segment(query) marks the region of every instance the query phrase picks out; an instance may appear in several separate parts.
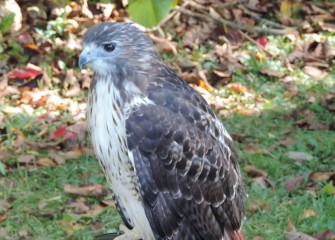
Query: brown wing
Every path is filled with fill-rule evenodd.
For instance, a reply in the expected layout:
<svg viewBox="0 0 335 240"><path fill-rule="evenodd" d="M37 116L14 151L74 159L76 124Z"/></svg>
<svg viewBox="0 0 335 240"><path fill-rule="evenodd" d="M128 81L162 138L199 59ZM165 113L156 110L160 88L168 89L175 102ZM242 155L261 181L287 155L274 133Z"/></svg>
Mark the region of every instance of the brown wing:
<svg viewBox="0 0 335 240"><path fill-rule="evenodd" d="M243 197L244 193L241 176L236 160L231 139L221 124L203 98L185 83L180 80L170 71L166 70L165 74L151 83L148 89L148 97L155 104L142 105L133 111L126 122L128 147L133 152L136 170L147 216L157 239L221 239L225 233L233 234L240 229L242 215L244 211Z"/></svg>

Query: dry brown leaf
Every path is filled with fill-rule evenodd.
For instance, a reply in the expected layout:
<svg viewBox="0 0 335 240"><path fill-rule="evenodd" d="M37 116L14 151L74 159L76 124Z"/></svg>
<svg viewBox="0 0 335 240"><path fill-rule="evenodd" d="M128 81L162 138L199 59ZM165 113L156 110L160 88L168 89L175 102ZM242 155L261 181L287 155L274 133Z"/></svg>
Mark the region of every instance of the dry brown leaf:
<svg viewBox="0 0 335 240"><path fill-rule="evenodd" d="M22 155L18 157L18 163L28 165L30 164L34 164L36 161L36 157L33 155Z"/></svg>
<svg viewBox="0 0 335 240"><path fill-rule="evenodd" d="M67 151L69 152L57 151L49 151L48 156L52 159L59 165L63 164L66 160L71 159L75 159L82 155L82 152L78 149L79 150Z"/></svg>
<svg viewBox="0 0 335 240"><path fill-rule="evenodd" d="M65 184L63 188L64 192L73 194L78 195L84 196L101 197L106 195L107 193L107 191L102 185L98 184L89 184L85 186L79 187L68 184Z"/></svg>
<svg viewBox="0 0 335 240"><path fill-rule="evenodd" d="M253 108L254 109L249 109L243 108L239 106L235 109L236 113L237 113L241 115L249 116L254 115L259 115L260 113L259 109Z"/></svg>
<svg viewBox="0 0 335 240"><path fill-rule="evenodd" d="M235 92L239 94L247 91L247 89L243 84L239 83L230 83L226 86L228 90Z"/></svg>
<svg viewBox="0 0 335 240"><path fill-rule="evenodd" d="M299 219L299 221L301 221L307 218L314 217L317 215L316 212L310 209L306 209L300 214Z"/></svg>
<svg viewBox="0 0 335 240"><path fill-rule="evenodd" d="M115 208L116 208L116 206L114 200L110 199L104 199L100 201L103 205L108 206Z"/></svg>
<svg viewBox="0 0 335 240"><path fill-rule="evenodd" d="M10 205L7 201L0 199L0 212L4 212L8 210L10 207L11 209L11 203Z"/></svg>
<svg viewBox="0 0 335 240"><path fill-rule="evenodd" d="M213 30L213 26L211 26L207 23L203 22L202 23L201 25L195 25L191 27L183 34L182 43L183 47L187 47L192 48L199 45L204 41L208 39L211 34Z"/></svg>
<svg viewBox="0 0 335 240"><path fill-rule="evenodd" d="M90 209L85 215L85 216L89 217L93 217L100 214L103 210L104 212L105 207L102 207L102 206L98 204L93 204L95 205L92 205Z"/></svg>
<svg viewBox="0 0 335 240"><path fill-rule="evenodd" d="M159 52L167 51L167 52L171 51L175 54L177 54L177 43L172 41L170 41L172 40L167 38L163 38L153 35L154 34L150 34L149 36L153 41L154 42L156 47Z"/></svg>
<svg viewBox="0 0 335 240"><path fill-rule="evenodd" d="M299 232L285 232L284 235L285 239L288 240L317 240L317 239L306 234Z"/></svg>
<svg viewBox="0 0 335 240"><path fill-rule="evenodd" d="M329 230L323 230L319 232L312 235L315 238L319 240L334 240L335 238L335 232L333 232Z"/></svg>
<svg viewBox="0 0 335 240"><path fill-rule="evenodd" d="M260 72L265 75L267 75L271 77L276 77L280 78L284 77L285 73L277 71L276 71L269 69L261 69Z"/></svg>
<svg viewBox="0 0 335 240"><path fill-rule="evenodd" d="M63 227L63 228L67 233L71 235L74 231L82 229L84 226L83 224L77 223L73 224L72 222L62 221L58 221L57 224L58 224Z"/></svg>
<svg viewBox="0 0 335 240"><path fill-rule="evenodd" d="M97 8L101 10L103 14L104 18L104 20L108 20L116 6L115 4L107 3L97 3Z"/></svg>
<svg viewBox="0 0 335 240"><path fill-rule="evenodd" d="M10 179L11 178L7 178L3 177L5 178L0 178L0 185L5 186L7 188L17 188L19 186L16 180Z"/></svg>
<svg viewBox="0 0 335 240"><path fill-rule="evenodd" d="M280 140L271 146L269 148L270 151L272 151L279 147L279 146L283 146L286 147L294 145L296 142L295 140L290 138L285 138L287 139Z"/></svg>
<svg viewBox="0 0 335 240"><path fill-rule="evenodd" d="M50 218L50 219L53 218L54 218L55 214L63 211L64 210L63 207L61 208L56 208L41 212L38 213L38 216Z"/></svg>
<svg viewBox="0 0 335 240"><path fill-rule="evenodd" d="M6 214L0 214L0 222L1 222L7 219L8 215Z"/></svg>
<svg viewBox="0 0 335 240"><path fill-rule="evenodd" d="M288 232L296 232L296 228L291 219L290 218L289 216L286 226L287 233Z"/></svg>
<svg viewBox="0 0 335 240"><path fill-rule="evenodd" d="M284 187L287 192L291 192L295 190L300 184L304 182L304 176L297 176L299 177L289 179L284 182Z"/></svg>
<svg viewBox="0 0 335 240"><path fill-rule="evenodd" d="M89 205L85 199L83 198L78 198L68 204L67 203L67 207L72 209L73 213L78 214L83 214L87 213L90 209Z"/></svg>
<svg viewBox="0 0 335 240"><path fill-rule="evenodd" d="M37 162L37 165L41 166L50 167L55 166L55 163L49 158L39 158Z"/></svg>
<svg viewBox="0 0 335 240"><path fill-rule="evenodd" d="M0 161L3 160L4 160L11 156L12 155L8 152L0 152Z"/></svg>
<svg viewBox="0 0 335 240"><path fill-rule="evenodd" d="M270 188L275 189L275 186L268 178L264 177L254 177L256 178L252 178L253 182L253 184L261 188L265 188L272 187Z"/></svg>
<svg viewBox="0 0 335 240"><path fill-rule="evenodd" d="M39 201L38 205L38 209L41 210L45 208L48 204L47 205L47 201L44 200L40 200L42 201Z"/></svg>
<svg viewBox="0 0 335 240"><path fill-rule="evenodd" d="M24 230L20 230L19 233L20 240L21 239L27 239L28 235L29 235L28 231Z"/></svg>
<svg viewBox="0 0 335 240"><path fill-rule="evenodd" d="M286 90L292 95L296 95L300 92L299 91L298 85L291 83L285 83L283 84Z"/></svg>
<svg viewBox="0 0 335 240"><path fill-rule="evenodd" d="M328 62L331 59L335 58L335 47L327 40L326 39L324 46L324 53L327 60Z"/></svg>
<svg viewBox="0 0 335 240"><path fill-rule="evenodd" d="M266 177L269 175L264 171L259 169L254 166L250 165L246 165L244 168L245 171L249 176L254 177Z"/></svg>
<svg viewBox="0 0 335 240"><path fill-rule="evenodd" d="M316 79L321 79L325 78L328 74L326 71L322 70L319 68L312 66L305 66L303 69L304 72L308 75Z"/></svg>
<svg viewBox="0 0 335 240"><path fill-rule="evenodd" d="M290 159L302 162L306 160L308 161L313 159L313 156L303 152L294 151L290 151L286 153L286 157Z"/></svg>
<svg viewBox="0 0 335 240"><path fill-rule="evenodd" d="M334 178L335 178L335 172L313 172L309 175L309 179L313 181L314 182L328 181L329 179Z"/></svg>

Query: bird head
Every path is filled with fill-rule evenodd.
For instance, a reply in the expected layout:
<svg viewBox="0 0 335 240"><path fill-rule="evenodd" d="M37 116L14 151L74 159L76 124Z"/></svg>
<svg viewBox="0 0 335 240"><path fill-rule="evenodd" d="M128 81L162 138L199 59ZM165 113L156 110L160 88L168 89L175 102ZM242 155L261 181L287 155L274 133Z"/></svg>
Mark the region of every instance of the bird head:
<svg viewBox="0 0 335 240"><path fill-rule="evenodd" d="M145 34L132 23L105 22L103 23L99 23L88 29L83 40L83 49L79 58L79 67L82 69L85 65L89 67L97 74L104 76L119 74L126 72L137 72L135 71L142 72L150 69L152 64L158 61L161 61L157 54L153 43L144 35Z"/></svg>

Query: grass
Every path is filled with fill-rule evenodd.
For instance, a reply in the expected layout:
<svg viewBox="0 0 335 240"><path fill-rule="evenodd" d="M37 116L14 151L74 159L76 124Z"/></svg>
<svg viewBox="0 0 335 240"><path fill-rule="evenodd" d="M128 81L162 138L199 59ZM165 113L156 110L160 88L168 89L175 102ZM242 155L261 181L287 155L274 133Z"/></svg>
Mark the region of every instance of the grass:
<svg viewBox="0 0 335 240"><path fill-rule="evenodd" d="M34 170L29 170L24 167L18 167L17 171L9 174L7 178L17 183L17 187L11 188L1 185L0 192L2 198L10 202L12 206L8 213L8 218L4 221L0 223L0 227L6 229L7 235L12 239L19 239L20 232L27 232L27 239L45 239L46 236L49 239L91 239L98 233L89 226L95 222L100 222L104 231L108 231L112 230L122 222L114 208L106 208L102 213L97 216L80 218L65 208L63 207L70 202L75 196L63 192L63 184L68 184L79 185L83 183L100 183L106 185L105 180L96 159L89 157L82 157L75 160L71 160L59 167L53 168L42 167ZM90 204L98 203L98 199L87 197ZM81 226L87 226L79 231L75 231L76 227L81 228Z"/></svg>
<svg viewBox="0 0 335 240"><path fill-rule="evenodd" d="M288 219L290 218L298 230L307 233L314 233L326 229L335 230L335 201L334 196L319 193L321 186L317 187L310 192L306 191L307 179L309 174L313 172L334 171L335 161L333 150L335 146L335 135L333 131L309 131L297 129L289 135L283 136L282 132L292 126L293 122L288 122L284 116L277 113L269 112L259 117L255 118L237 116L226 120L226 126L232 133L239 134L246 136L242 143L238 144L241 167L248 165L254 165L258 168L265 171L269 174L269 179L274 185L276 189L266 188L262 188L254 184L251 178L246 177L246 181L248 198L246 199L247 209L247 218L243 226L246 239L252 239L252 237L258 235L262 237L261 239L283 239L283 233L285 230ZM287 147L279 147L275 150L271 152L271 156L266 155L255 152L242 151L246 145L253 144L256 149L267 149L284 137L289 137L296 141L295 145ZM306 180L297 190L290 194L285 191L283 182L286 180L301 175L305 176ZM285 158L285 153L292 150L306 152L315 156L312 160L303 162L303 163ZM318 215L300 221L299 216L307 209L311 209Z"/></svg>
<svg viewBox="0 0 335 240"><path fill-rule="evenodd" d="M264 104L259 115L243 115L235 113L228 107L230 114L223 120L227 129L238 140L236 144L238 150L242 171L246 165L253 165L266 172L275 189L263 188L255 184L252 178L243 171L248 198L246 200L247 215L243 225L245 239L253 239L256 235L263 239L283 239L283 234L286 230L287 220L291 219L298 231L310 234L327 229L335 232L335 196L324 193L320 190L326 183L322 182L311 185L307 178L311 172L335 171L335 134L334 127L335 119L334 112L329 111L322 97L335 89L335 70L330 68L328 77L319 81L308 78L300 69L292 73L299 90L295 96L288 96L285 87L277 79L259 74L258 70L265 66L277 66L278 62L269 60L261 65L251 58L243 64L248 68L248 75L237 72L232 76L232 82L244 84L254 96L258 96L263 100ZM13 206L5 212L6 218L0 221L0 239L91 239L98 234L113 231L122 222L115 209L106 207L100 215L80 217L65 206L78 197L64 192L63 188L64 184L100 183L108 188L97 160L92 157L83 157L67 161L59 167L31 169L16 164L16 159L14 155L9 162L14 168L0 179L0 197ZM31 117L23 115L7 117L8 140L13 129L21 129L29 140L36 140L37 131L30 130L32 126ZM232 96L243 105L252 101L243 93L237 94L224 87L216 93L226 98ZM293 192L287 193L284 187L285 180L302 175L306 180ZM296 122L308 116L312 114L313 118L309 124L321 124L328 127L324 129L309 130L305 127L297 126ZM310 160L301 162L290 159L285 155L289 151L297 151L307 153L314 157ZM292 48L279 37L271 42L286 51ZM279 146L269 151L272 145L289 138L296 142L288 146ZM307 208L313 210L317 215L304 219L300 217ZM99 198L85 197L90 204L99 203ZM312 94L315 98L314 103L308 100ZM8 181L15 183L16 187L10 187ZM209 61L211 69L215 62ZM57 127L51 125L52 130ZM209 64L207 60L203 64Z"/></svg>

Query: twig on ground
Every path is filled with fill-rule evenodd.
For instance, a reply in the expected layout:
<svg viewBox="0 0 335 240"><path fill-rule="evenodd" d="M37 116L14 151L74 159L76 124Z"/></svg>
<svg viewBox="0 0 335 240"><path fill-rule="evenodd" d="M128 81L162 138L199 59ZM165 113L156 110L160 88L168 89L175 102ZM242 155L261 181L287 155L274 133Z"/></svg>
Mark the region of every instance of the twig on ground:
<svg viewBox="0 0 335 240"><path fill-rule="evenodd" d="M245 7L242 5L239 7L242 8L243 11L251 17L260 22L261 23L267 24L274 27L282 29L288 28L286 26L276 22L271 21L267 19L262 18L258 15L249 10Z"/></svg>
<svg viewBox="0 0 335 240"><path fill-rule="evenodd" d="M275 55L269 51L264 48L266 47L264 47L248 35L242 31L240 30L238 30L239 33L249 41L257 46L258 48L259 49L263 51L272 57L276 56Z"/></svg>
<svg viewBox="0 0 335 240"><path fill-rule="evenodd" d="M248 26L237 23L232 22L222 18L217 17L207 14L206 15L202 13L193 12L183 7L176 6L176 9L182 13L191 16L203 19L207 21L213 20L219 22L235 29L241 30L249 32L255 32L265 34L281 35L286 34L291 32L295 32L295 30L290 28L280 29L270 29L254 26L256 27L250 26Z"/></svg>

